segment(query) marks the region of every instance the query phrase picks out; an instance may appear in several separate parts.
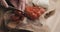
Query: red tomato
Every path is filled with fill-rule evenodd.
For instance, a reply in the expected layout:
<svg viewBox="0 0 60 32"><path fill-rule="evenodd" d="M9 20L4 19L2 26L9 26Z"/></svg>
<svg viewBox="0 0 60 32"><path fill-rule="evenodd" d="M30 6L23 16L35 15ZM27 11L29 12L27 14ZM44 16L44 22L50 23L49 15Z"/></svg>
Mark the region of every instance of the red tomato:
<svg viewBox="0 0 60 32"><path fill-rule="evenodd" d="M11 15L11 19L14 21L15 21L19 20L19 16Z"/></svg>
<svg viewBox="0 0 60 32"><path fill-rule="evenodd" d="M27 7L26 5L26 10L25 11L27 15L30 19L35 19L39 18L39 16L43 14L45 11L45 9L44 9L40 7L41 8L37 7L29 6Z"/></svg>
<svg viewBox="0 0 60 32"><path fill-rule="evenodd" d="M46 9L42 8L40 10L42 15L45 11L45 10Z"/></svg>
<svg viewBox="0 0 60 32"><path fill-rule="evenodd" d="M19 11L14 11L15 13L16 14L20 16L23 14Z"/></svg>

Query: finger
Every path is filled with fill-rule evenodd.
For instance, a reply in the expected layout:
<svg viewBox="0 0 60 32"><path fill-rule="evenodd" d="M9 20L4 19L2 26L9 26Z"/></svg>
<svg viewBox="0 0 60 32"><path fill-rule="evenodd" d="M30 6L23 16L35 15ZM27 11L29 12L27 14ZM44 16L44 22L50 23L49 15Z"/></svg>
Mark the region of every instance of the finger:
<svg viewBox="0 0 60 32"><path fill-rule="evenodd" d="M19 0L10 0L11 4L16 8L17 8L17 1Z"/></svg>
<svg viewBox="0 0 60 32"><path fill-rule="evenodd" d="M25 8L25 0L19 0L18 10L20 10L24 12Z"/></svg>
<svg viewBox="0 0 60 32"><path fill-rule="evenodd" d="M9 7L6 1L5 0L1 0L1 4L5 7L8 8Z"/></svg>

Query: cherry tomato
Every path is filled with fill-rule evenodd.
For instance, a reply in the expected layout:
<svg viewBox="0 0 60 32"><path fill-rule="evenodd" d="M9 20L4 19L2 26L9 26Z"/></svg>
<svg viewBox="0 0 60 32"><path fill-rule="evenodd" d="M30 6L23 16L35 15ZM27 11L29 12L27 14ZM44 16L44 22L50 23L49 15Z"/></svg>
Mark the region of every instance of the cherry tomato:
<svg viewBox="0 0 60 32"><path fill-rule="evenodd" d="M19 16L13 15L11 15L11 19L14 21L15 21L19 20Z"/></svg>
<svg viewBox="0 0 60 32"><path fill-rule="evenodd" d="M35 19L39 18L39 16L43 14L45 11L46 10L40 7L36 7L30 6L27 7L26 5L26 10L25 11L27 15L30 19Z"/></svg>

